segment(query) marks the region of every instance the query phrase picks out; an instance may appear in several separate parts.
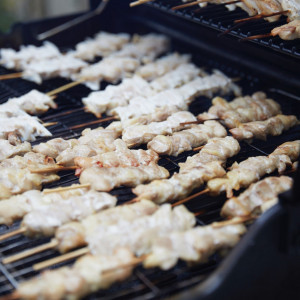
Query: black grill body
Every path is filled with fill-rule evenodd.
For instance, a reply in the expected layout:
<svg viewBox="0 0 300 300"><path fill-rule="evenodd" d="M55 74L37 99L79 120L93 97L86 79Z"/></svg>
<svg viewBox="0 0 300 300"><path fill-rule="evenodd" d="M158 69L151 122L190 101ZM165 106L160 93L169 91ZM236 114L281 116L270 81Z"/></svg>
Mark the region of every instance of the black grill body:
<svg viewBox="0 0 300 300"><path fill-rule="evenodd" d="M107 291L99 291L87 299L158 299L171 297L175 299L255 299L277 299L281 298L297 299L300 292L298 281L300 269L300 230L299 217L300 179L298 170L293 191L282 196L280 203L263 215L250 227L248 232L224 260L216 254L205 264L198 266L187 266L182 261L172 270L165 272L155 269L148 270L138 267L129 281L115 285ZM219 31L228 27L233 18L224 8L206 9L205 19L196 20L201 14L193 15L190 10L175 14L169 10L171 4L176 5L179 1L164 0L130 9L127 1L112 0L105 12L101 15L57 35L50 39L63 50L72 48L76 43L101 30L112 32L147 33L151 31L161 32L171 37L173 50L183 53L191 53L195 64L205 67L208 72L217 67L229 76L241 78L238 83L246 94L261 90L280 103L285 114L296 114L300 119L300 61L298 55L297 40L293 53L278 50L263 43L239 43L235 33L219 38ZM78 86L68 91L64 92L56 99L58 110L51 110L40 117L43 121L59 123L49 128L54 137L77 138L85 127L73 129L72 126L95 120L94 116L77 108L82 107L81 98L88 94L90 90L82 86ZM59 255L56 251L48 251L5 266L0 263L0 296L11 292L18 282L36 275L31 267L34 263ZM21 44L39 44L35 38L37 34L75 17L75 15L14 25L10 34L0 37L0 47L11 46L17 47ZM238 155L228 161L228 167L236 160L241 161L250 156L266 155L272 152L280 143L300 138L300 127L298 126L277 137L270 137L267 142L255 141L251 144L241 143L242 150ZM46 92L66 83L66 80L57 78L45 81L41 86L19 79L0 82L0 102L4 102L10 97L19 96L35 88ZM194 212L204 211L197 218L197 225L205 225L221 219L219 213L226 196L215 197L201 196L187 203L187 207ZM20 235L0 243L0 259L50 240L46 238L31 240ZM160 160L160 164L165 167L172 173L178 171L178 162L184 161L191 152L182 154L177 158L167 157ZM195 114L206 111L212 102L204 97L200 97L191 105L190 110ZM47 188L72 184L77 182L77 178L70 172L62 172L60 181L47 186ZM120 187L111 192L118 196L119 204L134 197L129 188ZM15 223L12 227L0 226L0 234L18 227L20 223ZM0 74L9 73L6 69L0 67ZM99 1L91 1L91 9L97 5ZM107 126L108 122L88 127ZM39 138L35 143L45 140ZM211 22L203 22L208 18ZM216 19L219 25L215 27ZM107 84L103 82L102 89ZM228 99L234 98L229 95Z"/></svg>

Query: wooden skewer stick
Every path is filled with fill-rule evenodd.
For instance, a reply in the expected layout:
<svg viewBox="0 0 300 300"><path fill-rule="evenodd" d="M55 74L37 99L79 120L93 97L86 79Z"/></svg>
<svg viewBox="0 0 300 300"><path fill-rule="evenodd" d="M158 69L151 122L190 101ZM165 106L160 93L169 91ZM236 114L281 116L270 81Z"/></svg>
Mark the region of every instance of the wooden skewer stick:
<svg viewBox="0 0 300 300"><path fill-rule="evenodd" d="M45 194L49 194L49 193L65 191L70 190L82 188L90 188L91 184L87 183L88 184L81 184L69 186L56 188L54 189L47 189L43 190L44 195Z"/></svg>
<svg viewBox="0 0 300 300"><path fill-rule="evenodd" d="M79 249L69 253L45 261L37 264L33 265L33 270L38 271L51 266L76 258L77 258L86 254L90 253L90 251L88 247L84 247L84 248ZM123 268L127 267L134 266L142 262L149 255L142 255L141 257L135 258L132 262L112 268L103 271L103 273L108 273L120 269L118 268Z"/></svg>
<svg viewBox="0 0 300 300"><path fill-rule="evenodd" d="M256 219L256 217L249 215L250 216L239 217L235 217L231 219L220 222L215 222L210 225L214 228L219 228L230 225L240 224L245 222L248 221Z"/></svg>
<svg viewBox="0 0 300 300"><path fill-rule="evenodd" d="M201 150L204 146L204 145L193 149L193 151L197 151Z"/></svg>
<svg viewBox="0 0 300 300"><path fill-rule="evenodd" d="M195 121L185 122L180 123L180 125L186 125L199 124L204 123L206 121L221 121L221 119L219 118L212 118L214 119L199 120Z"/></svg>
<svg viewBox="0 0 300 300"><path fill-rule="evenodd" d="M187 3L173 7L172 6L172 10L177 10L188 7L197 5L198 4L207 2L210 0L199 0L195 1Z"/></svg>
<svg viewBox="0 0 300 300"><path fill-rule="evenodd" d="M201 195L205 194L209 192L209 189L204 189L204 190L199 192L195 194L185 198L179 201L172 204L172 208L173 207L180 205L189 201Z"/></svg>
<svg viewBox="0 0 300 300"><path fill-rule="evenodd" d="M145 3L153 1L154 0L137 0L139 1L135 1L130 3L130 7L134 7Z"/></svg>
<svg viewBox="0 0 300 300"><path fill-rule="evenodd" d="M259 39L271 37L273 36L272 33L267 33L269 34L265 34L250 36L239 40L243 42L244 41L252 40L257 39Z"/></svg>
<svg viewBox="0 0 300 300"><path fill-rule="evenodd" d="M196 217L205 213L205 210L201 210L199 211L194 213L195 218Z"/></svg>
<svg viewBox="0 0 300 300"><path fill-rule="evenodd" d="M0 241L2 241L9 238L14 236L20 234L24 233L26 230L26 228L22 227L18 229L7 233L0 236Z"/></svg>
<svg viewBox="0 0 300 300"><path fill-rule="evenodd" d="M77 258L90 252L89 248L85 247L69 253L47 260L37 264L33 265L33 269L36 271L43 269L56 264L62 263L69 260L76 258Z"/></svg>
<svg viewBox="0 0 300 300"><path fill-rule="evenodd" d="M136 197L132 199L131 200L124 203L121 205L127 205L135 203L140 201L141 199L138 197Z"/></svg>
<svg viewBox="0 0 300 300"><path fill-rule="evenodd" d="M76 109L65 111L67 112L56 113L58 114L53 114L49 116L43 118L43 121L50 120L48 119L53 119L54 117L58 117L74 113L75 112L80 111L85 109L85 107L81 107Z"/></svg>
<svg viewBox="0 0 300 300"><path fill-rule="evenodd" d="M118 118L115 116L111 116L113 117L109 117L93 121L86 123L81 124L70 127L69 129L76 129L87 126L96 124L107 121L113 120L117 120Z"/></svg>
<svg viewBox="0 0 300 300"><path fill-rule="evenodd" d="M19 73L15 73L0 75L0 80L12 79L17 78L21 78L23 76L23 72L17 72Z"/></svg>
<svg viewBox="0 0 300 300"><path fill-rule="evenodd" d="M46 95L51 96L55 95L69 89L78 85L84 82L85 81L84 79L80 79L80 80L73 82L67 84L53 90L47 93L46 94Z"/></svg>
<svg viewBox="0 0 300 300"><path fill-rule="evenodd" d="M52 126L58 124L58 122L46 122L48 123L43 123L43 126L46 127Z"/></svg>
<svg viewBox="0 0 300 300"><path fill-rule="evenodd" d="M32 249L27 250L16 254L8 257L2 260L2 263L5 264L13 263L14 262L25 258L33 255L47 250L56 248L58 245L58 241L54 239L48 243L41 245Z"/></svg>
<svg viewBox="0 0 300 300"><path fill-rule="evenodd" d="M146 255L139 256L141 257L136 257L129 263L117 266L116 267L107 269L102 272L104 274L105 274L119 270L120 268L124 268L136 266L137 265L144 261L147 257L148 255L144 254Z"/></svg>
<svg viewBox="0 0 300 300"><path fill-rule="evenodd" d="M55 167L44 168L38 169L30 169L29 167L30 172L33 173L37 174L48 173L62 171L71 170L75 170L79 167L75 166L71 166L67 167L61 166L57 166Z"/></svg>
<svg viewBox="0 0 300 300"><path fill-rule="evenodd" d="M284 14L290 12L287 10L283 11L267 14L263 14L265 13L258 14L254 16L249 17L241 19L235 20L234 23L239 23L246 22L254 20L256 20L260 19L274 16Z"/></svg>

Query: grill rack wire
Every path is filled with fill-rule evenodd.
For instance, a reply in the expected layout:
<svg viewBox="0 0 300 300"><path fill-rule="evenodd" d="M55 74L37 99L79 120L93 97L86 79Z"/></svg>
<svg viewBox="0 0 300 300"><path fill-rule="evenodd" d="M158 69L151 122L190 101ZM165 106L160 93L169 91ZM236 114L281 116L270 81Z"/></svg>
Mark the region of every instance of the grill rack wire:
<svg viewBox="0 0 300 300"><path fill-rule="evenodd" d="M230 11L223 5L208 4L206 7L200 8L197 5L178 10L172 10L172 7L182 4L182 0L156 0L146 4L149 5L168 13L194 22L201 25L212 28L221 32L224 32L236 25L233 21L249 17L247 13L240 8ZM286 17L281 17L277 22L269 22L262 19L244 23L232 30L229 34L240 39L250 36L269 33L274 28L286 24ZM253 43L270 48L283 54L289 55L296 58L300 58L300 45L299 40L286 41L281 39L278 37L268 37L270 38L258 39L251 41Z"/></svg>
<svg viewBox="0 0 300 300"><path fill-rule="evenodd" d="M146 270L138 266L130 279L122 283L116 284L106 291L100 291L86 298L89 299L156 299L166 297L195 286L204 281L218 268L223 259L217 254L212 256L208 262L199 266L188 267L184 262L180 262L176 267L168 271L162 271L158 269L152 269ZM266 84L265 80L257 76L246 74L244 70L234 67L229 63L209 59L196 49L187 48L186 44L176 42L173 50L178 50L185 53L192 52L194 63L209 70L213 68L218 68L229 76L241 78L239 85L243 87L244 95L263 89L271 97L280 103L285 114L297 113L300 118L300 102L297 96L283 89L278 89ZM74 138L79 137L80 133L84 128L73 130L68 129L75 125L95 120L94 116L77 109L83 106L80 99L90 91L85 87L81 85L62 93L55 100L58 104L58 110L51 110L42 116L41 119L48 122L57 121L57 125L49 127L54 137ZM44 252L11 264L6 265L0 264L0 295L4 295L13 291L19 282L38 274L30 268L33 264L59 255L56 251L49 250ZM236 160L241 161L250 156L265 155L271 152L281 143L299 138L300 134L299 125L280 136L268 138L268 142L256 141L252 144L242 143L241 152L235 157L228 160L228 167ZM0 82L0 103L5 102L8 98L22 95L34 88L46 92L66 83L66 80L57 78L45 81L41 86L21 79L15 79ZM215 221L221 220L219 213L221 207L225 200L224 196L215 197L200 196L185 204L193 212L204 211L197 218L197 225L205 225ZM16 236L0 243L0 260L5 257L36 246L49 241L48 237L31 240L23 236ZM182 153L178 158L170 157L162 158L159 163L172 173L178 171L178 162L184 161L192 152ZM60 181L45 186L45 188L51 188L68 185L79 181L70 171L60 172L61 177ZM190 110L196 114L207 110L210 105L210 100L204 97L200 97L191 105ZM122 187L111 192L118 197L119 203L129 200L134 197L129 188ZM4 225L0 226L0 235L18 227L20 223L16 223L9 227ZM93 125L88 127L95 128L99 126L107 126L109 122ZM11 72L0 67L0 74ZM73 261L54 266L56 267L69 264ZM72 114L60 115L71 110ZM35 143L44 141L47 139L38 139ZM107 84L103 82L102 89ZM230 94L227 99L233 99Z"/></svg>

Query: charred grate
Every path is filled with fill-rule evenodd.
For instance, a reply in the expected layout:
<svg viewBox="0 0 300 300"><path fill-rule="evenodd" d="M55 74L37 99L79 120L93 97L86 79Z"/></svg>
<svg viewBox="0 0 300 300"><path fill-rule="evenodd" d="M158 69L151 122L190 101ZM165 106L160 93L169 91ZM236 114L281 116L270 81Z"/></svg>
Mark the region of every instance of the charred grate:
<svg viewBox="0 0 300 300"><path fill-rule="evenodd" d="M181 261L174 269L167 271L162 271L158 269L152 269L146 270L140 267L135 270L132 277L127 281L113 285L110 289L98 292L85 299L155 299L165 297L196 285L204 281L219 264L222 259L217 255L213 255L207 263L194 267L187 267L185 263ZM40 117L47 122L57 121L59 123L49 128L54 137L76 138L84 128L73 130L69 127L97 119L93 116L81 110L81 98L90 92L87 88L81 85L59 95L56 99L58 110L51 110ZM6 265L0 264L0 296L12 292L17 283L32 277L38 273L32 270L32 264L60 255L55 250L49 250L14 263ZM251 156L263 155L271 152L281 143L292 140L299 139L300 135L299 125L280 136L269 138L267 142L256 141L252 144L242 143L242 148L239 154L228 161L228 167L235 161L241 161ZM221 219L220 210L225 200L225 196L213 197L203 195L192 200L185 205L193 212L201 212L197 217L197 225L205 225ZM20 96L34 88L46 92L66 83L65 79L56 79L45 81L41 86L19 79L15 79L8 81L0 81L0 102L4 102L10 97ZM194 56L194 62L200 66L217 67L232 77L241 77L239 83L243 88L245 95L259 90L265 83L256 77L246 76L242 70L234 69L229 65L217 62L206 61L201 53ZM5 257L50 241L47 237L33 240L23 236L15 236L0 243L0 260ZM272 97L280 103L285 114L300 114L300 103L295 96L280 90L276 90L265 85L264 90ZM178 157L164 157L158 162L169 170L171 174L178 171L178 163L186 160L187 156L194 154L192 152L183 153ZM46 188L69 185L79 181L70 171L60 173L60 181L45 186ZM208 109L210 105L210 100L204 97L200 97L191 105L190 109L195 115ZM120 204L135 197L129 188L121 187L110 192L117 196ZM0 234L20 227L18 222L9 227L0 225ZM0 67L0 74L8 73L6 69ZM89 127L107 126L107 122ZM190 51L182 46L180 50L186 52ZM58 267L72 263L70 262L54 266ZM35 143L44 141L47 139L38 139ZM69 111L73 113L64 114ZM226 98L231 99L232 95Z"/></svg>
<svg viewBox="0 0 300 300"><path fill-rule="evenodd" d="M235 9L234 11L229 11L223 4L219 5L209 4L205 7L201 8L197 5L178 10L172 10L172 7L183 4L182 0L156 0L146 4L162 11L214 29L223 32L231 28L236 25L233 21L249 17L247 13L240 8ZM278 21L270 23L266 21L262 20L247 22L242 25L237 27L230 32L229 35L234 36L241 39L250 36L270 33L273 28L280 26L286 23L286 17L281 17ZM251 42L262 46L271 48L279 52L298 58L300 58L300 45L299 40L287 41L283 40L278 37L271 37L269 38L259 39L251 41Z"/></svg>

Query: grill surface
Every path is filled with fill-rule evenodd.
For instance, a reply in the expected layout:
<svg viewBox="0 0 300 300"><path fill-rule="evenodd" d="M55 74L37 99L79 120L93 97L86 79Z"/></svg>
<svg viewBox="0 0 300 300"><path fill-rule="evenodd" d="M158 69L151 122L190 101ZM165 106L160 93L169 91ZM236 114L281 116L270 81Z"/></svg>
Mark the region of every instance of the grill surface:
<svg viewBox="0 0 300 300"><path fill-rule="evenodd" d="M208 27L213 28L221 32L223 32L235 26L234 20L242 19L250 16L240 8L230 11L223 5L216 5L210 4L203 8L201 8L197 5L174 11L170 8L182 4L182 0L157 0L147 4L170 14L175 15ZM271 23L263 20L258 20L244 23L243 25L236 27L228 34L240 38L244 38L250 36L270 33L273 28L280 26L286 23L286 17L281 17L280 20ZM254 40L251 42L271 48L282 53L290 55L294 57L300 58L300 44L299 40L289 41L285 41L277 37L267 38Z"/></svg>
<svg viewBox="0 0 300 300"><path fill-rule="evenodd" d="M192 287L206 279L222 260L218 255L213 255L207 264L188 268L182 261L174 269L164 272L158 269L143 270L140 266L134 271L134 275L127 281L113 286L108 290L99 292L88 297L88 299L145 299L155 299L171 295L185 289ZM208 59L196 49L191 48L187 49L185 44L176 42L175 50L187 53L193 53L193 60L197 65L206 67L208 71L216 67L232 77L240 77L239 85L243 87L243 93L248 94L261 89L267 92L268 96L272 97L282 105L283 113L290 114L300 113L300 102L296 95L287 93L284 88L280 89L268 84L258 76L249 76L239 69L233 67L228 63ZM58 122L58 124L48 128L55 137L73 138L79 136L83 128L72 130L72 126L95 120L94 116L81 110L81 98L89 93L89 89L81 85L62 93L56 99L58 110L50 110L40 118L47 122ZM19 282L38 274L30 268L33 264L59 255L56 251L49 250L42 253L5 266L0 263L0 296L12 292ZM255 141L253 144L241 143L242 148L239 155L228 161L228 167L235 161L241 161L250 156L264 155L270 153L281 143L292 140L299 139L299 125L280 136L268 138L268 142ZM45 93L66 83L65 79L56 79L45 81L41 86L19 79L15 79L8 81L0 81L0 104L11 97L19 96L35 88ZM204 225L220 220L220 209L225 200L225 196L211 197L203 195L187 203L187 207L194 212L201 212L197 217L197 225ZM46 238L31 240L22 236L16 236L0 243L0 260L5 257L50 241ZM184 161L192 152L181 154L178 158L170 157L162 158L159 163L172 173L178 171L178 162ZM60 181L50 184L45 188L69 185L79 181L71 172L62 172ZM211 101L204 97L200 97L191 105L190 110L195 114L205 111L209 108ZM118 195L119 204L134 197L129 188L124 187L113 190L111 194ZM0 225L0 234L19 227L19 222L10 227ZM106 122L88 127L107 126L110 122ZM0 74L8 73L6 69L0 67ZM45 141L45 139L39 139L35 143ZM227 99L233 99L231 94Z"/></svg>

